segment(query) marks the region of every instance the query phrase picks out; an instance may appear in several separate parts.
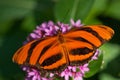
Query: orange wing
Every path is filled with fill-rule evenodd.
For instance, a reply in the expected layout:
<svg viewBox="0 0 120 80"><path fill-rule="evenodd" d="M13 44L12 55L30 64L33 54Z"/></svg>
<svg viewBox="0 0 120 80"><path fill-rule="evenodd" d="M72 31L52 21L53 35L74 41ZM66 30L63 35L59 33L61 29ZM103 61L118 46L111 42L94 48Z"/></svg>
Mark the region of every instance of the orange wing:
<svg viewBox="0 0 120 80"><path fill-rule="evenodd" d="M57 36L55 37L50 37L42 39L36 40L33 41L28 43L22 47L14 54L13 58L13 62L15 62L19 64L34 66L35 68L35 65L38 69L43 70L52 71L50 70L54 71L63 69L66 67L67 63L65 56L62 50L62 48L57 40L58 39Z"/></svg>
<svg viewBox="0 0 120 80"><path fill-rule="evenodd" d="M69 32L64 35L64 36L66 40L66 46L69 50L69 55L70 65L78 65L83 63L89 60L94 54L97 48L101 46L104 42L108 41L113 36L114 32L112 29L106 26L100 25L96 25L92 26L85 26L80 28L74 29L73 29Z"/></svg>
<svg viewBox="0 0 120 80"><path fill-rule="evenodd" d="M54 71L59 71L63 69L68 65L79 65L89 60L94 54L97 48L101 46L102 44L110 39L114 33L114 32L111 28L104 26L84 26L86 27L76 28L75 28L71 30L65 34L63 34L59 33L58 36L50 37L45 38L36 40L33 41L28 43L17 51L13 57L13 61L19 64L22 64L26 65L35 66L39 69L41 70ZM78 64L75 64L76 63Z"/></svg>

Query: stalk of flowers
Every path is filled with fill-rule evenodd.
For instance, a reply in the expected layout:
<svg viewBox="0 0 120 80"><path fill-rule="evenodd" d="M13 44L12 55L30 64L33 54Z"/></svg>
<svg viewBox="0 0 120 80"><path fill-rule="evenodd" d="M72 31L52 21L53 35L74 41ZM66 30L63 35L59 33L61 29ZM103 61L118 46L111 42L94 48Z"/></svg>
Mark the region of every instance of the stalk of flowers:
<svg viewBox="0 0 120 80"><path fill-rule="evenodd" d="M64 78L64 80L70 80L68 79L73 78L75 80L83 80L83 79L85 72L88 72L89 70L88 66L89 64L90 63L87 63L83 64L79 66L68 66L60 73L46 73L43 77L41 74L40 70L37 69L29 66L24 66L23 64L22 68L24 72L25 71L27 74L25 80L54 80L55 76L56 75L62 78ZM70 24L66 24L58 22L56 25L55 23L51 21L42 23L41 25L37 26L35 30L31 33L30 34L27 38L27 40L23 43L25 44L33 40L34 40L46 37L47 36L52 36L57 35L58 30L59 30L63 33L64 33L68 32L71 28L76 27L80 28L81 27L84 25L80 23L82 22L79 20L75 22L71 19ZM96 53L94 55L91 60L96 60L98 56L99 52L99 50L96 50Z"/></svg>

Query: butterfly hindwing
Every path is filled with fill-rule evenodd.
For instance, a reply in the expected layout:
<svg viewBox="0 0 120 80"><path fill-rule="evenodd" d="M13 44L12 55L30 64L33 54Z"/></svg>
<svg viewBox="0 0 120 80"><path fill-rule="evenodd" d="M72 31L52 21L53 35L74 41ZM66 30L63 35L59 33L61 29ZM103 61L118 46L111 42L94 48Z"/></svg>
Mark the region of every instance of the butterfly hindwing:
<svg viewBox="0 0 120 80"><path fill-rule="evenodd" d="M57 71L58 71L62 69L63 68L65 68L67 64L65 56L61 46L62 45L58 43L60 42L58 42L54 43L51 47L51 48L48 49L44 54L44 56L43 54L39 60L40 65L38 66L40 66L45 70L50 71L54 71L52 72Z"/></svg>
<svg viewBox="0 0 120 80"><path fill-rule="evenodd" d="M88 61L89 59L90 61L90 59L94 54L95 50L93 46L90 44L85 42L72 40L70 40L66 42L66 45L69 51L69 56L68 54L69 57L70 65L80 65Z"/></svg>

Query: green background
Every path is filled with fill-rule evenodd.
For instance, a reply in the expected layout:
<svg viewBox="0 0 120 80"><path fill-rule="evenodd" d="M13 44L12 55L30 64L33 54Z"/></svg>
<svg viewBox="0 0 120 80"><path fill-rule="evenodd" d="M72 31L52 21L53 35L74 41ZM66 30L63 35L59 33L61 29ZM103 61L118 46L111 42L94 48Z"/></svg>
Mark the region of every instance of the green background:
<svg viewBox="0 0 120 80"><path fill-rule="evenodd" d="M26 39L26 38L29 34L35 27L43 22L51 20L55 22L59 21L67 23L69 23L69 21L72 17L75 20L81 19L82 23L86 25L97 24L103 24L109 26L114 29L115 33L115 34L111 40L100 48L104 51L103 58L104 62L100 71L94 75L88 78L85 78L85 80L120 80L120 0L5 0L1 0L0 3L0 80L23 80L24 78L24 72L20 69L18 65L12 62L12 57L14 53L22 44Z"/></svg>

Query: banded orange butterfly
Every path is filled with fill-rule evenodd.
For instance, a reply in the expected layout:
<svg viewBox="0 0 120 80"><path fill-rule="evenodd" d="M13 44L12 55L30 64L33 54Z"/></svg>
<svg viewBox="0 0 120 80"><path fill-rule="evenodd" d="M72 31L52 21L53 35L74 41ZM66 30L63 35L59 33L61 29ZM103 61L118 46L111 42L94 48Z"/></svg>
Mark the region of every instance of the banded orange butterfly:
<svg viewBox="0 0 120 80"><path fill-rule="evenodd" d="M50 71L58 71L62 70L66 68L66 66L71 65L80 65L84 63L89 61L96 51L97 47L98 48L104 43L109 40L110 40L114 33L114 31L109 27L102 25L92 25L88 26L84 26L79 28L73 28L67 32L65 33L63 33L59 30L57 35L55 36L42 38L40 39L34 40L26 44L19 49L17 51L14 55L13 58L13 62L15 62L21 65L23 64L24 65L34 66L41 70Z"/></svg>

